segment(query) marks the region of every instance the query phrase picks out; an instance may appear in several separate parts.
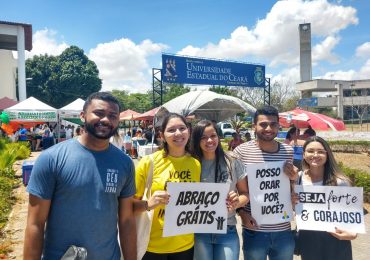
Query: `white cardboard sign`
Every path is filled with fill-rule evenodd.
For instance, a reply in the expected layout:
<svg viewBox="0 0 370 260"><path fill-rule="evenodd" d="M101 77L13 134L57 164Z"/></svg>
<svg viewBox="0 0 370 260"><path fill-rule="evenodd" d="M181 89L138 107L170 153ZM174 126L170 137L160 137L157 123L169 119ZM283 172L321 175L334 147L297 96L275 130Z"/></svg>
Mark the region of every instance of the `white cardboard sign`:
<svg viewBox="0 0 370 260"><path fill-rule="evenodd" d="M167 190L171 197L169 203L166 207L165 211L163 237L175 236L176 235L194 233L227 233L227 213L226 200L230 185L226 183L203 183L167 182Z"/></svg>
<svg viewBox="0 0 370 260"><path fill-rule="evenodd" d="M248 181L251 209L252 215L259 225L264 224L274 224L292 221L293 214L291 202L290 181L288 177L283 170L284 161L274 161L276 162L271 162L247 165Z"/></svg>
<svg viewBox="0 0 370 260"><path fill-rule="evenodd" d="M296 214L297 229L310 230L327 231L334 232L336 227L350 232L361 233L365 233L365 229L363 209L363 187L324 186L298 185L295 187L295 191L299 196L299 203L295 206Z"/></svg>

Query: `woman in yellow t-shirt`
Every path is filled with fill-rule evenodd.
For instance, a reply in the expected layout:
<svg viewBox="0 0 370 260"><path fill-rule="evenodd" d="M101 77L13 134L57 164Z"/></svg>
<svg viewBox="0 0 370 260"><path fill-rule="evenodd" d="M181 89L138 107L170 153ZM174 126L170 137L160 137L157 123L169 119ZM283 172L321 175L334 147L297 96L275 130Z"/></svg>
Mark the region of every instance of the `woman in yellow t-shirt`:
<svg viewBox="0 0 370 260"><path fill-rule="evenodd" d="M201 169L199 161L190 156L188 151L190 132L187 126L185 118L177 114L170 113L164 120L161 129L161 134L164 148L152 155L153 161L153 178L151 190L152 195L147 202L142 200L136 203L136 210L143 210L154 209L153 223L151 229L150 239L147 251L142 260L155 260L159 259L178 260L193 260L194 235L190 234L167 237L162 237L164 220L164 214L165 206L169 200L169 195L166 190L166 182L199 182ZM148 172L150 168L150 157L146 156L140 160L138 167L136 169L136 175L135 179L137 192L135 197L141 199L143 195Z"/></svg>

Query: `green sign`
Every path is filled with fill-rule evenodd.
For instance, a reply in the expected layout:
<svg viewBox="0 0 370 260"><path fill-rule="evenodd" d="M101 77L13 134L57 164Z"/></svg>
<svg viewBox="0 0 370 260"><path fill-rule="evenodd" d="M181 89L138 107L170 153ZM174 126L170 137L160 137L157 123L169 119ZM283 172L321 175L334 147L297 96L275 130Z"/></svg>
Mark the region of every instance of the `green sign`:
<svg viewBox="0 0 370 260"><path fill-rule="evenodd" d="M57 113L53 111L44 112L36 111L22 111L18 112L9 112L9 116L10 120L23 120L27 121L32 120L37 121L35 120L46 121L56 121L57 119Z"/></svg>

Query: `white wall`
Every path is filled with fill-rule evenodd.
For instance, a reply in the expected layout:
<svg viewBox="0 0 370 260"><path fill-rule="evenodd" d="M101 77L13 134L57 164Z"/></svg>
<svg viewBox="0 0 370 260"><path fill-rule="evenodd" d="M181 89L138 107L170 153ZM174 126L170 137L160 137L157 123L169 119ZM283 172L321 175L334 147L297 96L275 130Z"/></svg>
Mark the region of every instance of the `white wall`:
<svg viewBox="0 0 370 260"><path fill-rule="evenodd" d="M11 99L16 100L16 73L17 61L13 58L12 51L4 50L0 50L0 98L7 97Z"/></svg>

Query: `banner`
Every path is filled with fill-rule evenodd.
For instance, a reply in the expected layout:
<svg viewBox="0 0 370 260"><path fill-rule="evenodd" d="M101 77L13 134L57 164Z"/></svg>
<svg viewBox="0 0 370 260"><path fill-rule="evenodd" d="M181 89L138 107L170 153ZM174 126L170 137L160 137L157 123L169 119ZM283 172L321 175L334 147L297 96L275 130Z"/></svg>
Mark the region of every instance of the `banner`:
<svg viewBox="0 0 370 260"><path fill-rule="evenodd" d="M290 181L287 175L283 171L284 161L279 161L275 162L271 162L247 165L248 181L251 209L252 215L259 225L264 224L274 224L286 222L290 222L292 219L292 211L290 187Z"/></svg>
<svg viewBox="0 0 370 260"><path fill-rule="evenodd" d="M167 182L167 190L171 197L168 205L166 205L164 222L163 237L173 236L182 234L197 233L227 233L227 213L226 200L230 185L226 183L185 183L181 182L177 183L173 182Z"/></svg>
<svg viewBox="0 0 370 260"><path fill-rule="evenodd" d="M260 65L231 62L215 60L211 60L196 58L162 54L162 73L161 78L163 82L185 84L217 85L230 86L259 87L265 87L265 65Z"/></svg>
<svg viewBox="0 0 370 260"><path fill-rule="evenodd" d="M15 112L11 111L8 111L9 116L10 120L27 121L38 121L53 122L57 121L57 112L55 111L19 111Z"/></svg>
<svg viewBox="0 0 370 260"><path fill-rule="evenodd" d="M365 233L365 229L363 209L363 188L357 187L329 186L316 186L298 185L295 187L295 191L299 196L299 203L295 206L296 214L297 229L327 231L334 232L336 227L350 232L361 233Z"/></svg>

